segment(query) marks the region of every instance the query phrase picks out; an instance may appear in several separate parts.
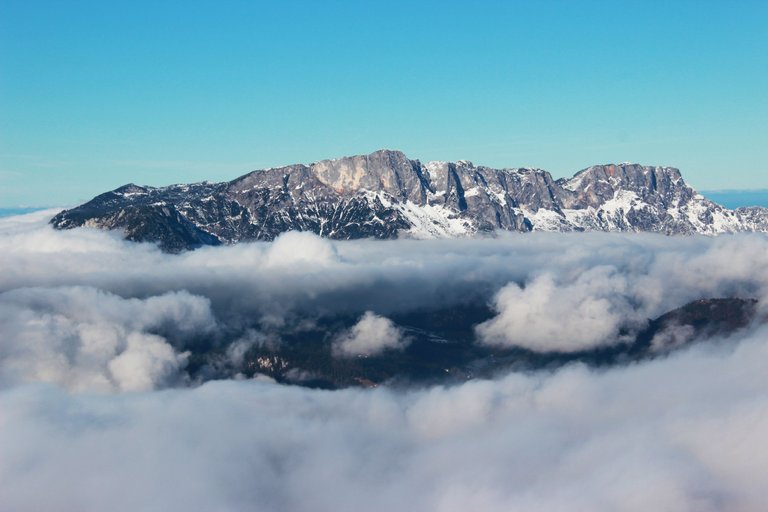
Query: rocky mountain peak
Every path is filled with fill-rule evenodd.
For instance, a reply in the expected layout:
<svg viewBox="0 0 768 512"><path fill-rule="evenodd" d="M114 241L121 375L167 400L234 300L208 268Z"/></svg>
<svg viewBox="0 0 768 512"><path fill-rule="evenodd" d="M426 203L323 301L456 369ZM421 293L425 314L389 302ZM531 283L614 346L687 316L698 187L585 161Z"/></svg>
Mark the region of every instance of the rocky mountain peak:
<svg viewBox="0 0 768 512"><path fill-rule="evenodd" d="M133 183L129 183L118 188L113 191L114 193L121 194L130 194L145 193L150 189L147 187L139 186Z"/></svg>
<svg viewBox="0 0 768 512"><path fill-rule="evenodd" d="M560 181L564 188L574 193L570 205L577 208L596 207L615 197L618 192L622 191L627 194L633 194L643 201L657 202L666 206L694 196L695 192L683 180L679 170L673 167L645 166L629 163L609 164L592 166L577 173L573 178Z"/></svg>
<svg viewBox="0 0 768 512"><path fill-rule="evenodd" d="M380 190L399 198L416 198L421 196L420 163L409 160L401 151L385 150L379 150L370 154L318 161L311 165L312 172L319 181L341 195L348 196L367 190Z"/></svg>
<svg viewBox="0 0 768 512"><path fill-rule="evenodd" d="M673 167L647 166L631 163L623 163L619 164L612 164L594 165L576 173L573 178L566 180L566 188L572 189L581 188L587 184L602 181L608 182L616 186L641 186L660 181L667 181L674 184L684 185L680 171Z"/></svg>

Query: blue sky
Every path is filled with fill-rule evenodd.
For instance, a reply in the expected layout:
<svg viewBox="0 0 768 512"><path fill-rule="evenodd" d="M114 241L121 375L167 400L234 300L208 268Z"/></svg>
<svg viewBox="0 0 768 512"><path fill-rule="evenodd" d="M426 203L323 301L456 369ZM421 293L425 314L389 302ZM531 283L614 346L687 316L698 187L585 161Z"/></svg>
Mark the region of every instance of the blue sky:
<svg viewBox="0 0 768 512"><path fill-rule="evenodd" d="M594 163L631 161L680 167L688 182L700 189L768 189L768 2L646 1L437 2L77 1L0 0L0 206L69 205L128 182L157 185L188 181L229 179L258 168L395 148L423 161L465 159L491 166L537 166L563 177Z"/></svg>

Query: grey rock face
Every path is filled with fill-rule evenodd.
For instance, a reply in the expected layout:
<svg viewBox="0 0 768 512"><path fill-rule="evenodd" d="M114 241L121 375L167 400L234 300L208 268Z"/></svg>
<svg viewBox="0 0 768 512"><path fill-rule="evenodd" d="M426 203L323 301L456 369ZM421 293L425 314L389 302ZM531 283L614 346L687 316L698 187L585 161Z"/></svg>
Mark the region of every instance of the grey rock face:
<svg viewBox="0 0 768 512"><path fill-rule="evenodd" d="M672 234L713 234L744 231L768 231L768 209L746 208L730 211L702 197L685 183L678 169L627 164L594 166L577 173L573 178L554 180L548 172L537 169L493 169L466 162L431 162L424 164L397 151L383 150L370 154L251 172L230 182L177 185L158 188L127 185L101 195L80 206L61 212L50 221L57 230L84 226L122 230L128 240L157 242L164 251L177 252L206 245L229 244L241 241L270 240L289 230L309 231L334 239L415 237L419 238L464 236L497 230L525 231L645 231Z"/></svg>

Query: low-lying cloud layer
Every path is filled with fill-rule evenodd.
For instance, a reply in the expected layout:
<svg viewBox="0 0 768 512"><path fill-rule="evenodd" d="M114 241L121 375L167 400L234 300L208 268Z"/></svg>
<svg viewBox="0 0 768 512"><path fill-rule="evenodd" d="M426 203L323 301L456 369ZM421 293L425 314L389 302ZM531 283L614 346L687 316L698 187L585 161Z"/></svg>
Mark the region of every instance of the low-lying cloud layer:
<svg viewBox="0 0 768 512"><path fill-rule="evenodd" d="M763 235L724 236L719 238L604 234L504 234L494 239L470 240L332 242L307 233L289 233L272 242L202 249L176 256L164 254L151 245L122 241L119 234L87 229L55 232L46 224L50 211L0 220L0 330L5 335L0 352L0 386L39 381L55 383L72 390L130 390L158 388L187 382L186 353L217 346L235 362L255 343L279 343L283 333L306 327L320 318L344 315L360 318L367 310L372 315L350 330L335 333L337 354L374 353L386 348L402 348L405 340L381 316L474 304L490 304L498 315L476 327L476 342L503 347L521 347L538 352L571 352L625 342L622 333L641 327L649 319L699 298L727 297L762 298L768 295L768 238Z"/></svg>
<svg viewBox="0 0 768 512"><path fill-rule="evenodd" d="M119 395L70 395L52 387L26 386L0 392L0 503L10 511L60 510L178 510L206 512L212 510L310 511L319 510L559 511L563 510L664 511L762 511L766 500L768 453L764 439L768 426L768 345L764 328L731 348L706 345L650 363L597 373L577 365L552 373L512 374L500 380L470 382L458 387L396 393L387 389L322 392L261 382L211 382L195 389Z"/></svg>
<svg viewBox="0 0 768 512"><path fill-rule="evenodd" d="M768 238L763 235L675 238L645 235L589 234L512 234L481 240L329 242L308 234L288 233L275 242L205 249L172 257L150 246L123 242L118 235L93 230L51 231L44 213L0 220L0 508L11 510L267 510L480 510L759 511L768 499L768 446L763 439L768 427L768 328L756 324L730 339L698 344L656 360L598 371L576 364L552 372L516 373L494 380L408 391L391 389L320 391L278 385L266 380L198 382L188 376L190 354L215 344L233 362L254 344L279 343L281 334L332 315L351 315L360 321L351 329L330 333L339 345L368 350L404 343L401 330L387 319L394 314L486 301L497 315L477 328L477 343L563 352L623 343L622 332L692 300L714 297L768 298Z"/></svg>

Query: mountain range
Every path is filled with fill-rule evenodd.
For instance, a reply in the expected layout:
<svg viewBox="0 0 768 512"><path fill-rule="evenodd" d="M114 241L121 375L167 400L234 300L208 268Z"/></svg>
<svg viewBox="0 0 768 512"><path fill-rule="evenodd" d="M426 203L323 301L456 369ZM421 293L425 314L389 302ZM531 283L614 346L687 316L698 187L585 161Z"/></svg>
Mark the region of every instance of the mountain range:
<svg viewBox="0 0 768 512"><path fill-rule="evenodd" d="M492 169L465 161L420 163L399 151L380 150L370 154L254 171L228 182L184 184L156 187L128 184L98 196L84 204L58 213L50 222L57 230L83 226L121 230L127 240L157 243L165 252L178 252L206 245L232 244L243 241L271 240L287 230L309 231L331 239L464 237L497 231L586 231L651 232L675 235L768 231L768 209L755 206L731 210L705 198L687 185L678 169L627 163L590 166L569 178L554 179L550 173L540 169L518 168Z"/></svg>

